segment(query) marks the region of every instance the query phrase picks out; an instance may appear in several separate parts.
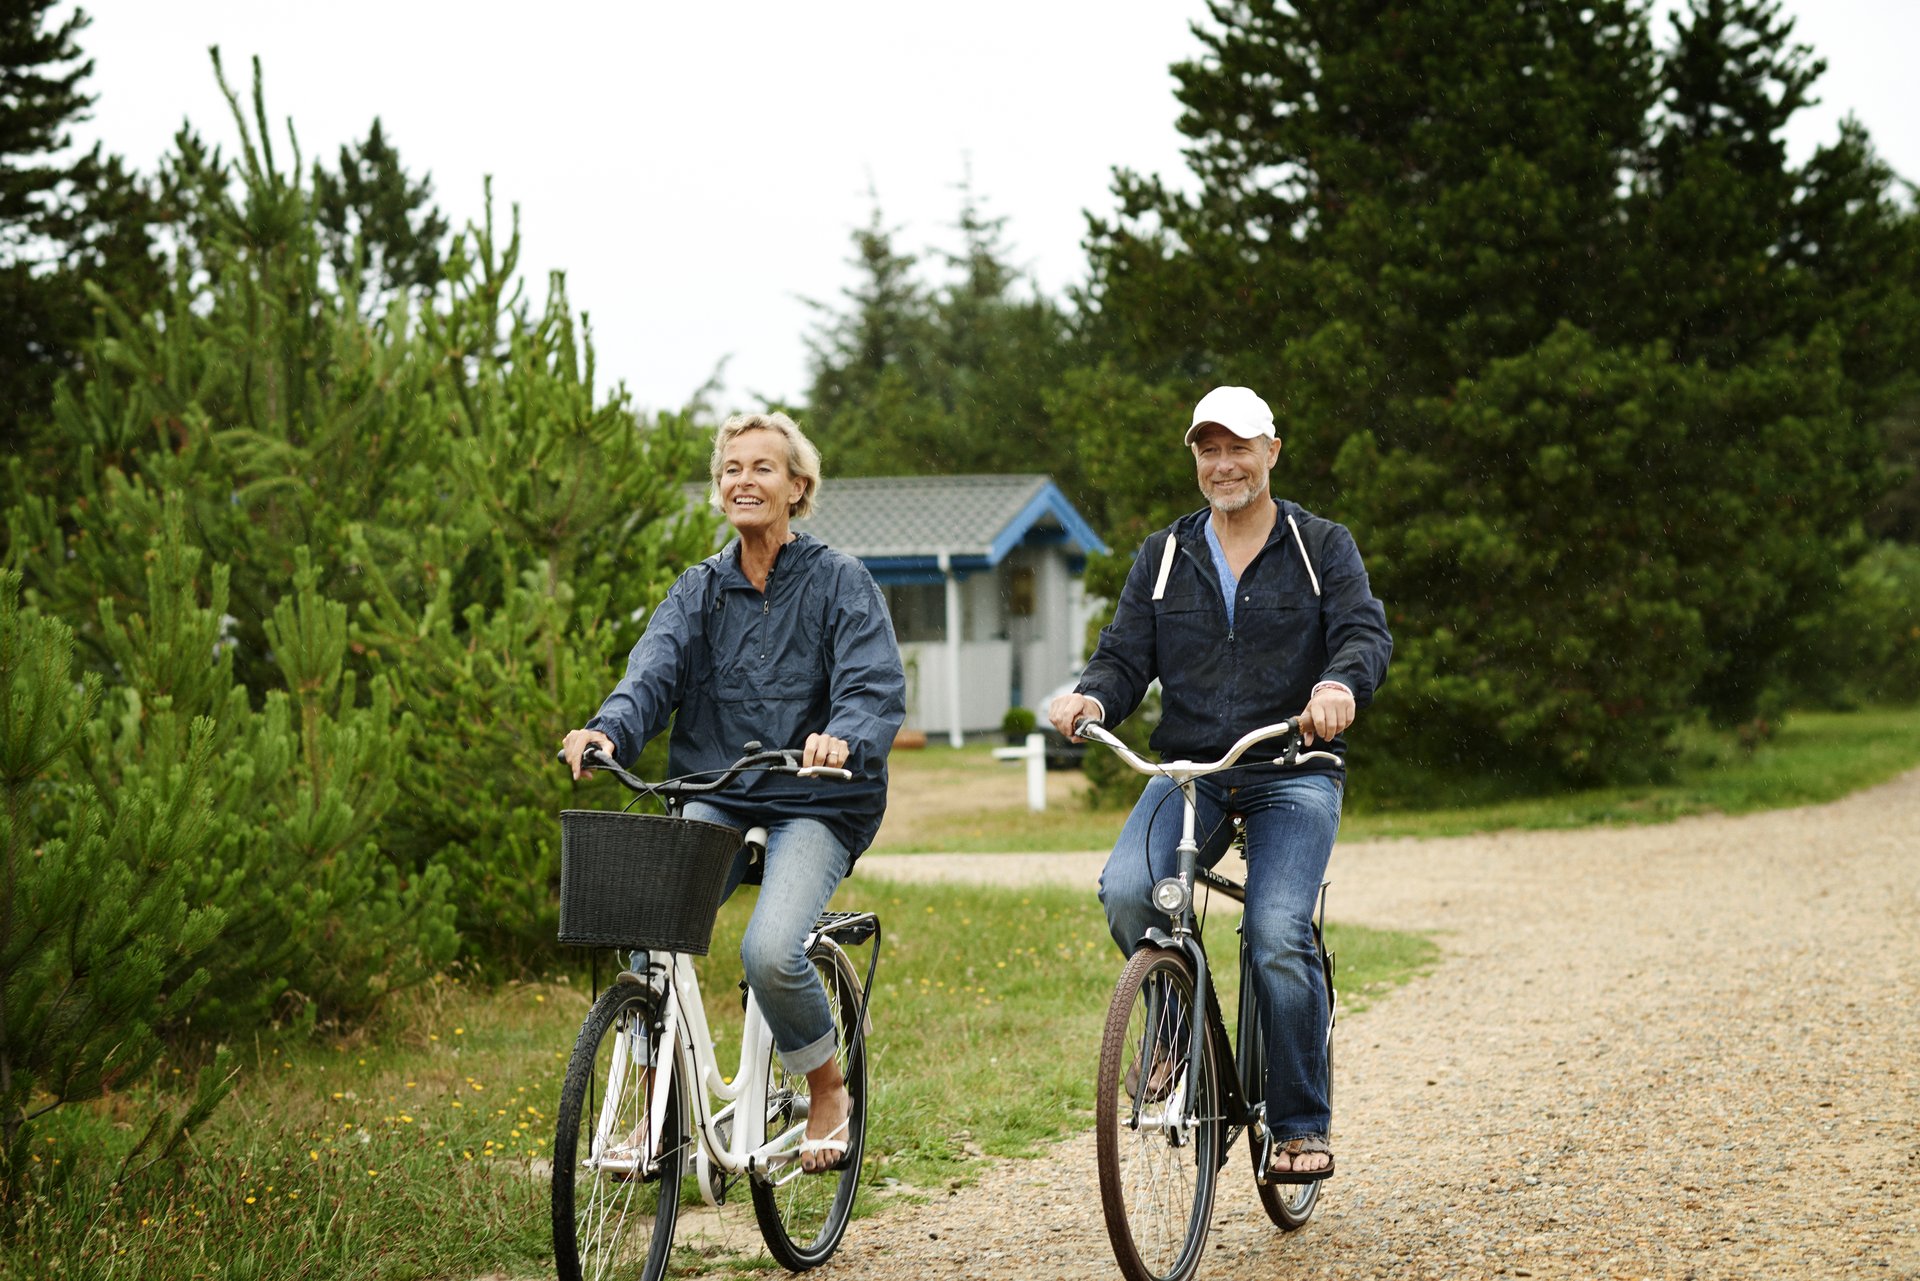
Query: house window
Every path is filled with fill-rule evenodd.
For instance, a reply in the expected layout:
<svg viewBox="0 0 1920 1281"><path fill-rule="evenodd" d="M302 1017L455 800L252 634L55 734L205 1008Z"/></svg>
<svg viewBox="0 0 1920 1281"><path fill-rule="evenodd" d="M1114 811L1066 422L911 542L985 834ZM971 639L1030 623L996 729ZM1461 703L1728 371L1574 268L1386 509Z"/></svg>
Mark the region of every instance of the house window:
<svg viewBox="0 0 1920 1281"><path fill-rule="evenodd" d="M885 585L883 592L899 643L919 643L938 642L944 640L945 602L943 584Z"/></svg>
<svg viewBox="0 0 1920 1281"><path fill-rule="evenodd" d="M1036 577L1034 568L1029 565L1010 567L1007 577L1006 613L1009 617L1018 618L1032 617L1036 611Z"/></svg>

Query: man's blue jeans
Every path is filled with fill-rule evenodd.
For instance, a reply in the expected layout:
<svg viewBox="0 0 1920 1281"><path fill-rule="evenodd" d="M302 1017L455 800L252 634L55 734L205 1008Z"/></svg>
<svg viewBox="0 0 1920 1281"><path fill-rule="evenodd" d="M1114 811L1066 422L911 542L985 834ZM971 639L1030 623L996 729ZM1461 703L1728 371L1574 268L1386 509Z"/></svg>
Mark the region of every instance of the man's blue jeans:
<svg viewBox="0 0 1920 1281"><path fill-rule="evenodd" d="M1196 785L1196 840L1201 843L1199 866L1211 867L1223 856L1231 837L1230 813L1245 815L1247 838L1245 936L1257 978L1267 1042L1266 1113L1277 1140L1329 1133L1331 1120L1327 1046L1328 999L1310 925L1340 820L1341 781L1325 774L1301 774L1240 787L1203 778ZM1113 937L1125 955L1134 953L1149 926L1170 929L1170 920L1149 902L1151 885L1176 873L1184 803L1171 779L1151 779L1131 814L1101 875L1100 893ZM1218 953L1209 953L1214 965L1228 963Z"/></svg>
<svg viewBox="0 0 1920 1281"><path fill-rule="evenodd" d="M812 819L788 819L769 824L762 884L740 951L747 982L770 1029L783 1066L791 1073L804 1074L825 1065L837 1051L836 1033L828 997L804 951L804 940L852 865L850 855L824 824ZM739 828L740 821L713 805L691 800L682 808L684 817ZM749 852L743 845L729 874L724 898L729 898L742 883L749 867ZM635 969L645 965L636 953Z"/></svg>

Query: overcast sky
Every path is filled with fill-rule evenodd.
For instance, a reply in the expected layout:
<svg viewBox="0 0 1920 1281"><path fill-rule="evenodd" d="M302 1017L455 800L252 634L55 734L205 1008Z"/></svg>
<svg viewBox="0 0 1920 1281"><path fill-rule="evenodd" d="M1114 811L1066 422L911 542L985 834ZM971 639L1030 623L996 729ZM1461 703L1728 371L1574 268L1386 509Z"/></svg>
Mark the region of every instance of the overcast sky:
<svg viewBox="0 0 1920 1281"><path fill-rule="evenodd" d="M93 0L83 46L95 61L96 118L78 133L150 170L184 119L231 152L235 135L205 52L218 44L232 81L244 94L258 54L281 149L290 117L308 161L361 137L376 114L414 176L430 172L438 205L457 226L481 215L483 178L491 174L500 225L520 206L525 272L540 293L548 270L565 270L574 305L590 313L603 383L624 380L642 407L679 406L726 360L722 411L805 394L809 298L834 301L850 282L850 236L878 203L902 251L954 248L959 183L968 175L986 215L1004 215L1014 260L1052 295L1082 278L1085 211L1108 212L1113 167L1183 175L1169 65L1199 50L1187 26L1206 12L1202 0L981 0L939 5L900 0L548 3L336 0L327 6L241 0ZM1858 114L1895 170L1920 180L1920 113L1911 105L1911 62L1920 46L1920 3L1915 0L1785 0L1801 38L1829 61L1821 106L1801 115L1790 138L1797 159L1833 136L1842 114Z"/></svg>

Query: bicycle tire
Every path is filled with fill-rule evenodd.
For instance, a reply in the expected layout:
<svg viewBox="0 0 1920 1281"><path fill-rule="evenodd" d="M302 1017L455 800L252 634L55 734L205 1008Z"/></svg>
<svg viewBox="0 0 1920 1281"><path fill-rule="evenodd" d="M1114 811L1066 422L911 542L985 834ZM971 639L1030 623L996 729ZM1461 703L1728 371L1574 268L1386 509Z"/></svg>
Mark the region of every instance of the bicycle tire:
<svg viewBox="0 0 1920 1281"><path fill-rule="evenodd" d="M797 1163L764 1173L756 1172L750 1183L755 1215L769 1252L781 1266L796 1273L819 1266L833 1255L844 1237L858 1190L867 1123L868 1082L865 1038L853 1036L861 1011L862 986L836 945L820 939L809 952L809 959L826 992L833 1015L841 1069L851 1100L845 1157L837 1171L814 1174L800 1173ZM806 1117L806 1076L787 1073L775 1051L769 1054L766 1137L770 1140Z"/></svg>
<svg viewBox="0 0 1920 1281"><path fill-rule="evenodd" d="M1096 1088L1096 1150L1103 1213L1120 1272L1131 1281L1186 1281L1199 1266L1209 1229L1223 1138L1219 1081L1210 1038L1203 1038L1200 1058L1190 1062L1192 1041L1183 1012L1193 1010L1195 979L1190 963L1177 951L1145 947L1132 956L1115 989L1103 1036Z"/></svg>
<svg viewBox="0 0 1920 1281"><path fill-rule="evenodd" d="M657 1281L666 1274L687 1162L687 1111L678 1073L665 1064L650 1078L628 1061L612 1109L607 1108L608 1084L617 1055L630 1054L626 1032L637 1021L658 1030L658 998L636 983L615 983L595 1002L582 1026L567 1067L556 1121L551 1190L552 1228L556 1268L561 1281L596 1281L617 1275ZM630 1135L652 1106L653 1092L663 1075L666 1083L666 1143L655 1174L641 1178L602 1170L592 1163L594 1132L609 1115L608 1133Z"/></svg>

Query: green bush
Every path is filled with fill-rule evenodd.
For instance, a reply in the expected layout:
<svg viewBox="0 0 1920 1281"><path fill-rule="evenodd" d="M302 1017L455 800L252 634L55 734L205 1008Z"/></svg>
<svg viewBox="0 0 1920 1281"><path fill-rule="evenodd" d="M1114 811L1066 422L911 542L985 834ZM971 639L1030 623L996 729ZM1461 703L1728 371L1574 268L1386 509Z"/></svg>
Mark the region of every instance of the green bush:
<svg viewBox="0 0 1920 1281"><path fill-rule="evenodd" d="M1869 703L1903 702L1920 699L1920 547L1888 541L1877 544L1847 571L1830 608L1816 613L1802 624L1791 663L1795 692L1801 700L1835 708L1850 708Z"/></svg>

